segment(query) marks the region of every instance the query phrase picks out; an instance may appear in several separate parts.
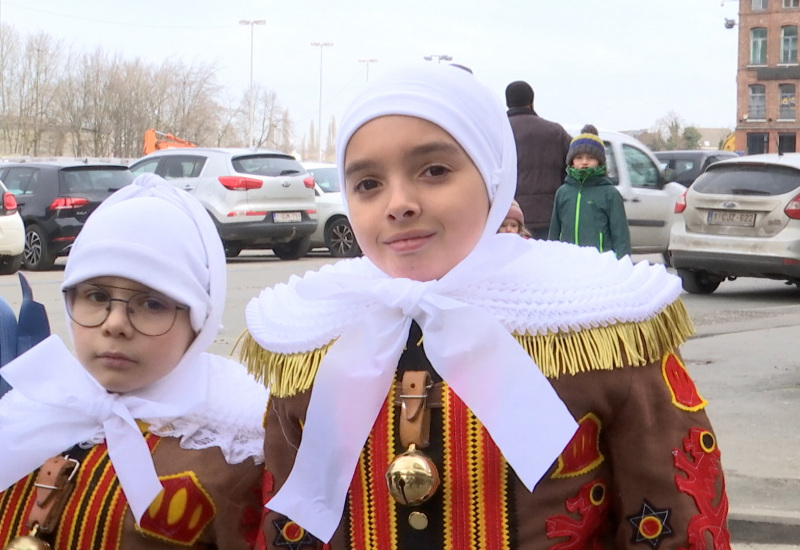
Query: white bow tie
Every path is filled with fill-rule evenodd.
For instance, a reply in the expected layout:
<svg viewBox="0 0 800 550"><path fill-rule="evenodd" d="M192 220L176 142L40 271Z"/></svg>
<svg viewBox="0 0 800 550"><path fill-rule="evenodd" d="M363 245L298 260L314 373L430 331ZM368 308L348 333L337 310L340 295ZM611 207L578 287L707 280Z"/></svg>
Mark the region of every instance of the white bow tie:
<svg viewBox="0 0 800 550"><path fill-rule="evenodd" d="M323 358L315 379L301 442L292 471L284 485L269 502L269 509L282 513L324 541L329 541L340 522L348 489L362 449L391 386L412 320L418 321L424 336L426 354L435 370L482 422L515 472L530 491L571 439L578 426L557 394L530 357L508 331L487 312L448 296L448 289L461 288L478 274L501 269L529 250L523 239L500 236L481 245L487 248L471 255L441 280L425 282L386 278L377 280L348 275L317 273L297 283L297 294L308 301L347 294L371 298L378 304L358 319L348 320L348 325Z"/></svg>
<svg viewBox="0 0 800 550"><path fill-rule="evenodd" d="M57 336L51 336L3 368L1 373L13 388L0 402L0 408L11 405L14 399L22 397L37 404L33 412L14 422L7 422L0 426L0 492L41 466L48 459L70 448L77 443L104 437L107 443L109 456L137 523L162 489L149 450L135 419L179 416L197 405L206 393L186 388L176 391L139 392L135 394L115 394L107 392L82 366ZM198 379L202 379L202 373L196 373Z"/></svg>

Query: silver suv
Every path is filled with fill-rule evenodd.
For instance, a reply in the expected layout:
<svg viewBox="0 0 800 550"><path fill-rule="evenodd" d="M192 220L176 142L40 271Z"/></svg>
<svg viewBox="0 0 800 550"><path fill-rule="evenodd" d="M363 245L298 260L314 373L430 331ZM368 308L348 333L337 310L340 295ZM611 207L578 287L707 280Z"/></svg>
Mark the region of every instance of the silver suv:
<svg viewBox="0 0 800 550"><path fill-rule="evenodd" d="M133 163L130 168L133 174L156 173L176 187L192 193L208 210L219 232L228 257L235 257L244 249L271 249L279 258L287 260L301 258L309 250L311 237L317 226L317 214L313 179L294 157L279 151L224 148L174 148L154 152Z"/></svg>

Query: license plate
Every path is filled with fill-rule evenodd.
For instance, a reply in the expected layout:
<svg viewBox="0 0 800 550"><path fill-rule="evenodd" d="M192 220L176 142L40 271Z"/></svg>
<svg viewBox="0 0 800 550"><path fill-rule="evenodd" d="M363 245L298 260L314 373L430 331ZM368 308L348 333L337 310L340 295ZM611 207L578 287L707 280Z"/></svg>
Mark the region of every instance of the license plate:
<svg viewBox="0 0 800 550"><path fill-rule="evenodd" d="M709 211L708 216L708 225L715 225L754 227L755 223L756 215L754 212L741 212L719 211Z"/></svg>
<svg viewBox="0 0 800 550"><path fill-rule="evenodd" d="M273 212L273 219L275 223L280 223L301 222L302 216L300 212Z"/></svg>

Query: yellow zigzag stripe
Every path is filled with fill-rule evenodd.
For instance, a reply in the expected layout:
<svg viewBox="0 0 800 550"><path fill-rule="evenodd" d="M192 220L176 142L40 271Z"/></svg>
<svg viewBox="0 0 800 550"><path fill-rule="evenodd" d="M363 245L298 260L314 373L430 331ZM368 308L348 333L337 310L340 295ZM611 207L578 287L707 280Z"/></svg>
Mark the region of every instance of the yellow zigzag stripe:
<svg viewBox="0 0 800 550"><path fill-rule="evenodd" d="M653 318L642 322L629 322L565 333L549 333L545 335L513 334L548 378L557 378L563 375L595 370L610 370L628 365L641 366L661 359L664 354L685 342L694 332L694 327L682 301L676 300ZM256 378L270 386L271 396L286 397L303 392L311 387L318 368L331 343L311 351L293 354L273 353L261 347L249 333L244 332L233 348L239 347L239 358Z"/></svg>

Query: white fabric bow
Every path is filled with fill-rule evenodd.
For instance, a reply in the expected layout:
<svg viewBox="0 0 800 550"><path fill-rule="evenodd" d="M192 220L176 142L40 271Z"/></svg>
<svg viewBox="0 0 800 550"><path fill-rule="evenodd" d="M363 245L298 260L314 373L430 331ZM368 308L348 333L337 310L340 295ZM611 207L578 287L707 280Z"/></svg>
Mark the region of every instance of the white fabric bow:
<svg viewBox="0 0 800 550"><path fill-rule="evenodd" d="M377 280L350 275L310 274L296 285L297 294L306 300L370 296L379 303L360 318L348 320L348 326L323 358L314 383L301 442L291 474L267 507L287 516L323 541L329 541L340 522L347 492L361 451L389 391L413 319L417 321L423 331L426 353L432 366L481 421L521 481L531 491L569 441L578 425L545 377L516 340L495 318L478 308L448 296L449 292L506 266L529 250L527 242L517 236L499 235L477 245L485 250L472 254L440 280L423 282L385 277Z"/></svg>
<svg viewBox="0 0 800 550"><path fill-rule="evenodd" d="M191 369L177 369L144 391L121 394L109 393L86 371L58 337L53 335L4 367L1 374L14 388L0 400L0 409L15 402L27 402L26 414L0 424L0 492L43 464L46 460L67 450L79 442L106 439L110 458L137 523L162 489L149 450L135 419L181 416L201 403L207 393L207 376L196 363ZM173 383L163 384L169 378Z"/></svg>

